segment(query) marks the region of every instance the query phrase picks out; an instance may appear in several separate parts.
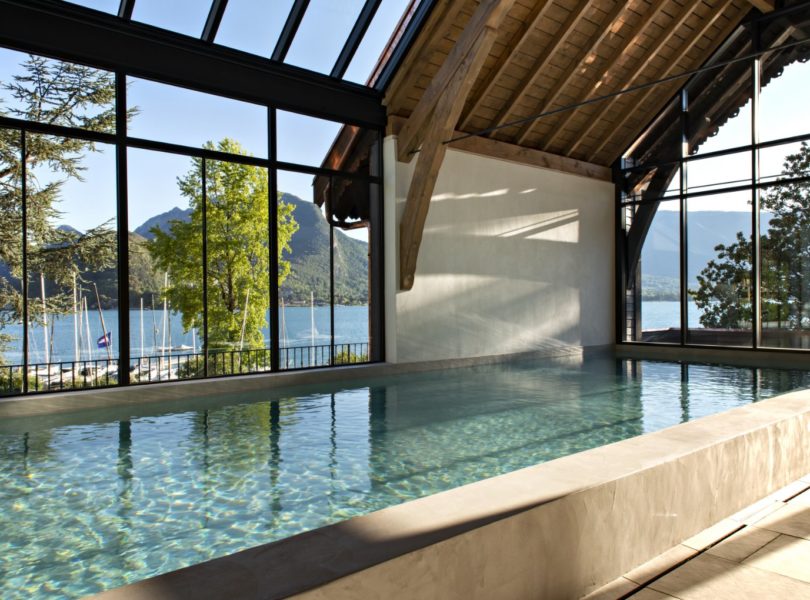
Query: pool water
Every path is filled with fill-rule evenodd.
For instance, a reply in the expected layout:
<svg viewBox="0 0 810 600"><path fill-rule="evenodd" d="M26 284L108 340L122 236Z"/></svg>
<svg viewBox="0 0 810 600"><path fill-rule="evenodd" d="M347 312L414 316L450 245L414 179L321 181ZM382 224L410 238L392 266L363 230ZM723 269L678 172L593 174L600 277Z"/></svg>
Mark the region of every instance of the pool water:
<svg viewBox="0 0 810 600"><path fill-rule="evenodd" d="M172 408L148 406L34 419L11 419L0 423L0 597L7 599L80 597L468 483L666 427L810 385L810 372L593 358L589 359L516 363L399 376L338 389L312 388L293 395L272 391L201 400Z"/></svg>

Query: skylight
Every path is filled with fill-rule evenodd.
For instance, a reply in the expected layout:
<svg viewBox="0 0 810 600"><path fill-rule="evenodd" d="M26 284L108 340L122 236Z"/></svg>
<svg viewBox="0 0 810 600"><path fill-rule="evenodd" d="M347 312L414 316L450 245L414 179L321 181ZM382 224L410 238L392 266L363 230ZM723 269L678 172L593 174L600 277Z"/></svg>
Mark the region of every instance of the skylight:
<svg viewBox="0 0 810 600"><path fill-rule="evenodd" d="M366 84L398 28L415 25L410 20L416 6L432 0L171 0L65 0L70 3L97 10L266 58L356 83Z"/></svg>

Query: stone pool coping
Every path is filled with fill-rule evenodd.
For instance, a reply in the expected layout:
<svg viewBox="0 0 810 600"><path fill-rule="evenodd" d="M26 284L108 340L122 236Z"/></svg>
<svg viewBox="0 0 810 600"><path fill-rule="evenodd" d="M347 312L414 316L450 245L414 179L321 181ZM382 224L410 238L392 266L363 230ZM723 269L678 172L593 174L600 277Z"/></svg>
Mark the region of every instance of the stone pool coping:
<svg viewBox="0 0 810 600"><path fill-rule="evenodd" d="M100 600L260 598L340 599L345 598L577 598L587 594L756 501L810 472L810 391L798 391L471 484L125 586L96 596Z"/></svg>
<svg viewBox="0 0 810 600"><path fill-rule="evenodd" d="M171 381L129 386L33 394L0 398L0 419L41 416L111 408L125 406L144 406L157 403L170 404L229 394L281 389L294 391L294 387L347 382L413 373L496 364L518 360L539 359L579 359L586 356L612 354L614 345L583 347L559 344L532 351L514 354L406 363L373 363L275 372L192 380Z"/></svg>

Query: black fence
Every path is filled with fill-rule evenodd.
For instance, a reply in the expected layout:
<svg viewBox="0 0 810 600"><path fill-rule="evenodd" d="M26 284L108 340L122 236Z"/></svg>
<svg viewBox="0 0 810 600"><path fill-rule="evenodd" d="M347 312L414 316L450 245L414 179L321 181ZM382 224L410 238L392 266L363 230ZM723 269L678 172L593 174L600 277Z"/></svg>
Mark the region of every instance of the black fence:
<svg viewBox="0 0 810 600"><path fill-rule="evenodd" d="M271 355L269 349L211 351L207 353L170 353L132 358L129 370L129 381L134 384L267 372L271 371ZM27 375L27 392L40 392L113 386L117 384L119 364L117 359L99 359L93 360L35 364L29 365ZM328 345L287 347L279 349L280 368L284 370L352 364L368 362L369 344L365 342ZM24 392L23 365L0 365L0 395L17 395Z"/></svg>

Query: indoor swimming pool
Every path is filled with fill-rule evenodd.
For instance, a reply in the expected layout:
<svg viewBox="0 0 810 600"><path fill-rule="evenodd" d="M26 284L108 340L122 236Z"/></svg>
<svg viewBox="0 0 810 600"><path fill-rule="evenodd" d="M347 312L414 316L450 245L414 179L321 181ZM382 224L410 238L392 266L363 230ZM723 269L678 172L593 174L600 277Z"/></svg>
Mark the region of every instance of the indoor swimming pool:
<svg viewBox="0 0 810 600"><path fill-rule="evenodd" d="M601 358L530 361L405 375L287 392L274 390L171 405L148 405L0 422L0 598L77 598L397 504L591 448L651 432L810 385L810 372Z"/></svg>

